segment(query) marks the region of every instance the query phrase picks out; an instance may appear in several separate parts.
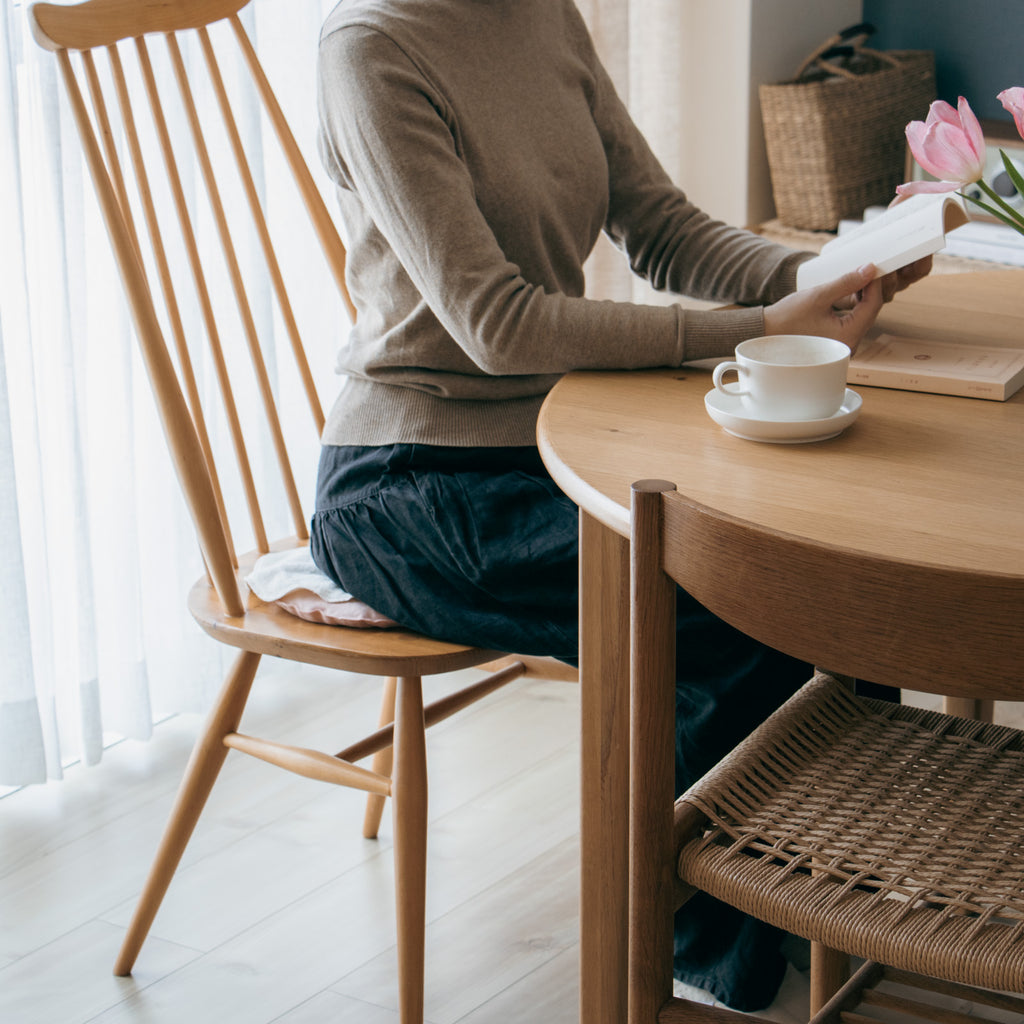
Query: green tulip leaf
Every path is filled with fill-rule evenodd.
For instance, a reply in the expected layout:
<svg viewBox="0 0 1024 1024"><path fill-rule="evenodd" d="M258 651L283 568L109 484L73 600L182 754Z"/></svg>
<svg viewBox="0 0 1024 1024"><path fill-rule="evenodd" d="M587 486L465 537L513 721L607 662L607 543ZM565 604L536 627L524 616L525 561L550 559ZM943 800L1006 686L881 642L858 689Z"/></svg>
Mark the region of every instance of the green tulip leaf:
<svg viewBox="0 0 1024 1024"><path fill-rule="evenodd" d="M1024 177L1017 167L1004 150L1000 150L1000 152L1005 169L1020 196L1024 198Z"/></svg>
<svg viewBox="0 0 1024 1024"><path fill-rule="evenodd" d="M964 196L963 198L981 208L991 215L1018 231L1024 233L1024 222L1016 220L1011 215L1013 212L1011 208L1010 214L1005 213L996 207L977 198L969 196Z"/></svg>

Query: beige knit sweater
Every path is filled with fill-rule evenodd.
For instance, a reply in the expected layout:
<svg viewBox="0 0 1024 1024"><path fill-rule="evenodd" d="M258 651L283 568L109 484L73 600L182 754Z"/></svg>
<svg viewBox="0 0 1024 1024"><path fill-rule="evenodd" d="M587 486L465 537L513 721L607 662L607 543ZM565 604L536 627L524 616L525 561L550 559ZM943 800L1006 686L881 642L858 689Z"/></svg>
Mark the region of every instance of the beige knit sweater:
<svg viewBox="0 0 1024 1024"><path fill-rule="evenodd" d="M320 150L337 190L348 253L348 280L359 318L340 345L337 369L346 379L323 435L324 443L372 445L405 442L463 446L533 444L539 404L561 374L574 369L676 366L684 360L730 354L738 341L763 333L762 303L774 301L793 289L796 266L804 256L708 219L669 180L616 95L572 0L342 0L324 25L319 58ZM583 265L602 229L623 249L633 270L661 290L754 307L725 313L585 299Z"/></svg>

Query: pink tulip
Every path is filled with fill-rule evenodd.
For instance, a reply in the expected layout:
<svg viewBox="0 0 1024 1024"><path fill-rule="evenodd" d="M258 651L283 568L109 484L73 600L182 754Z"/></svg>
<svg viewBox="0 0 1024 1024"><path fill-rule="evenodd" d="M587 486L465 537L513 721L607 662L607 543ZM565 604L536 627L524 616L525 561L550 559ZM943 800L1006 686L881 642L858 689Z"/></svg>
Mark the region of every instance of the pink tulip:
<svg viewBox="0 0 1024 1024"><path fill-rule="evenodd" d="M913 182L898 186L897 192L903 196L917 193L954 191L964 185L979 180L984 173L986 153L983 133L980 124L964 98L960 96L957 110L941 99L932 103L926 121L914 121L907 125L906 134L910 149L917 162L929 173L942 180L935 182Z"/></svg>
<svg viewBox="0 0 1024 1024"><path fill-rule="evenodd" d="M1011 87L998 94L998 98L1004 107L1014 118L1019 133L1024 139L1024 87Z"/></svg>

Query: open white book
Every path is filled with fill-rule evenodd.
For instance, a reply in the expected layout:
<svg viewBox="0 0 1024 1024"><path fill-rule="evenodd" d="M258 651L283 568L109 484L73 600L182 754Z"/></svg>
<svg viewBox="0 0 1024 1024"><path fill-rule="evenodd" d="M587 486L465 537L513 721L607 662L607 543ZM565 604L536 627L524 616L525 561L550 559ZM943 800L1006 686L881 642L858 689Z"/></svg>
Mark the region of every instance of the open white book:
<svg viewBox="0 0 1024 1024"><path fill-rule="evenodd" d="M869 263L877 267L880 275L888 273L944 248L947 233L967 223L968 219L963 200L954 193L913 195L861 225L836 237L825 244L819 255L799 266L797 273L797 289L802 290L830 282Z"/></svg>

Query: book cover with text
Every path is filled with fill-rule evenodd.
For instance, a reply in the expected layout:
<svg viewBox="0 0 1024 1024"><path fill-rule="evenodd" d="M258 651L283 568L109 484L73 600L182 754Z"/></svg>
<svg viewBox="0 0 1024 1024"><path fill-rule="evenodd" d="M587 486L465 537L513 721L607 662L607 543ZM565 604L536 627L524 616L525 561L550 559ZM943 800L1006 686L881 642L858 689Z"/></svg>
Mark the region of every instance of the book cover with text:
<svg viewBox="0 0 1024 1024"><path fill-rule="evenodd" d="M1024 385L1024 349L1005 348L923 340L884 334L876 338L863 341L851 358L847 383L1000 400L1006 400Z"/></svg>

